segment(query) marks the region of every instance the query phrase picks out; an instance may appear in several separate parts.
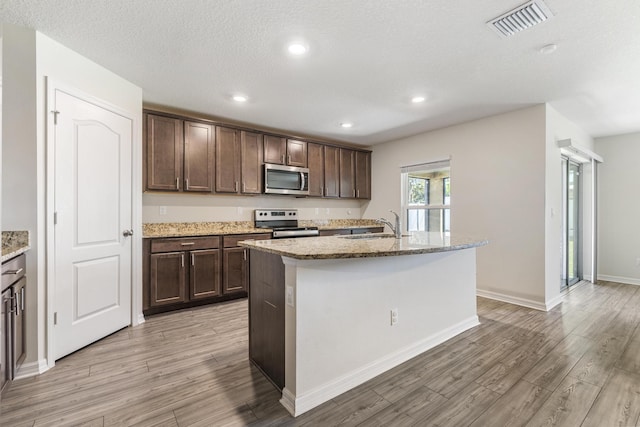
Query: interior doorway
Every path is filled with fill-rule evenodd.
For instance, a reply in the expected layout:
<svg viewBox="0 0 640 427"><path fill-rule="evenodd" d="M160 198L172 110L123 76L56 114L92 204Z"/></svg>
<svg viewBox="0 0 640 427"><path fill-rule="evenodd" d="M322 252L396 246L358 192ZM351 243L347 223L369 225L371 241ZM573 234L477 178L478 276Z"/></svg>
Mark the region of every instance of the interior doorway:
<svg viewBox="0 0 640 427"><path fill-rule="evenodd" d="M574 162L568 158L562 157L563 219L563 262L561 288L565 289L577 283L581 280L582 273L581 256L582 239L581 226L581 217L582 217L580 196L581 192L581 164Z"/></svg>

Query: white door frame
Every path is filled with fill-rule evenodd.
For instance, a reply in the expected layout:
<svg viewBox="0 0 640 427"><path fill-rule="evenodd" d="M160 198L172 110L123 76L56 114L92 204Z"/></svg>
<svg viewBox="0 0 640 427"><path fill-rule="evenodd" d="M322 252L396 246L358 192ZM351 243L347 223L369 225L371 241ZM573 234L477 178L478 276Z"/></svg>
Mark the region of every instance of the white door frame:
<svg viewBox="0 0 640 427"><path fill-rule="evenodd" d="M54 108L55 90L59 90L115 113L130 119L132 124L132 227L135 233L132 237L131 274L131 285L132 289L131 302L131 312L132 326L136 326L144 322L142 310L142 172L142 130L139 116L134 112L128 111L47 76L46 81L47 98L46 105L46 221L45 225L46 231L46 330L45 337L47 370L55 366L54 348L52 344L55 338L54 320L55 302L55 247L54 232L55 190L55 154L53 149L55 138L54 116L53 112Z"/></svg>

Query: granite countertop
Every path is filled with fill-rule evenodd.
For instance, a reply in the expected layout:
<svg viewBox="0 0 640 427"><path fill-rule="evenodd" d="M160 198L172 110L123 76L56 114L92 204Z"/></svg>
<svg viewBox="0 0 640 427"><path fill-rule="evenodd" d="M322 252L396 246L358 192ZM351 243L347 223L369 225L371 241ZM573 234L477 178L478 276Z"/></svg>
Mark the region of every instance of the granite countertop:
<svg viewBox="0 0 640 427"><path fill-rule="evenodd" d="M2 231L2 246L1 263L23 253L30 249L30 236L28 231Z"/></svg>
<svg viewBox="0 0 640 427"><path fill-rule="evenodd" d="M488 240L459 236L443 238L440 233L415 232L396 240L393 235L380 233L376 234L343 236L311 237L307 238L252 241L245 241L238 243L241 246L302 260L378 257L421 254L441 252L464 249L488 245Z"/></svg>
<svg viewBox="0 0 640 427"><path fill-rule="evenodd" d="M227 221L223 222L200 222L178 223L147 223L143 224L143 238L178 237L217 235L240 234L267 233L271 233L272 229L258 228L254 228L254 221ZM313 226L317 227L321 230L345 228L356 228L379 227L384 226L374 220L368 220L300 220L298 224L302 227L309 227Z"/></svg>

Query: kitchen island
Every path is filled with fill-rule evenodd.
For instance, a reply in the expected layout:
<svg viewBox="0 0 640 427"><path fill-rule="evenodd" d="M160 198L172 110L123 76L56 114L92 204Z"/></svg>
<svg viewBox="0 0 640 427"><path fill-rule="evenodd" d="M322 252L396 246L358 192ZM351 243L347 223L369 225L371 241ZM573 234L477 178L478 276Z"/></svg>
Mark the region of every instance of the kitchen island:
<svg viewBox="0 0 640 427"><path fill-rule="evenodd" d="M478 324L476 309L476 247L487 244L487 240L459 237L444 237L438 233L415 233L397 240L391 235L378 234L257 241L244 241L239 244L250 249L249 335L250 359L282 392L282 403L294 417L303 413Z"/></svg>

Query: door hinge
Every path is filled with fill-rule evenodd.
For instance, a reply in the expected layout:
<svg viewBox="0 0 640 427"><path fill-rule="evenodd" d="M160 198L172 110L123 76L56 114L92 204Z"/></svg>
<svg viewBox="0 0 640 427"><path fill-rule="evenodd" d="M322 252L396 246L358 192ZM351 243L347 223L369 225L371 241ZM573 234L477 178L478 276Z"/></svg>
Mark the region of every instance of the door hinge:
<svg viewBox="0 0 640 427"><path fill-rule="evenodd" d="M53 321L54 325L57 325L57 312L54 312L54 317Z"/></svg>
<svg viewBox="0 0 640 427"><path fill-rule="evenodd" d="M53 221L54 225L57 225L58 219L58 213L56 212L54 212L53 217Z"/></svg>
<svg viewBox="0 0 640 427"><path fill-rule="evenodd" d="M51 113L53 113L54 117L54 125L58 125L57 124L58 115L60 112L56 110L52 110Z"/></svg>

